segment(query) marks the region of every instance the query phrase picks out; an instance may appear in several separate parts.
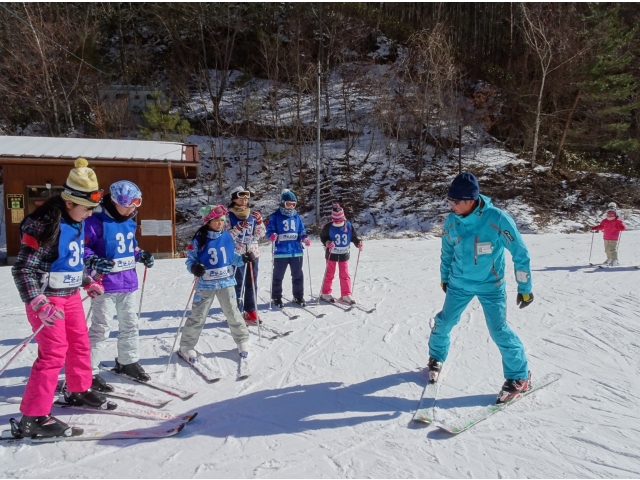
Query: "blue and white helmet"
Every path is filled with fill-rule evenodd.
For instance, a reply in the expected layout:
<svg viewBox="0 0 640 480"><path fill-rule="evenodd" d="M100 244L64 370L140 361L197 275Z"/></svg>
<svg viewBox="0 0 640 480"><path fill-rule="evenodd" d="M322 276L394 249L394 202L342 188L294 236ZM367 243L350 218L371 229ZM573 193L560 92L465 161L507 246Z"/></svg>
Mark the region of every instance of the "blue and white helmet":
<svg viewBox="0 0 640 480"><path fill-rule="evenodd" d="M133 204L135 199L139 199L139 202L134 203L141 203L142 193L138 186L130 181L123 180L114 183L110 186L110 190L112 201L118 205L125 207L129 207Z"/></svg>

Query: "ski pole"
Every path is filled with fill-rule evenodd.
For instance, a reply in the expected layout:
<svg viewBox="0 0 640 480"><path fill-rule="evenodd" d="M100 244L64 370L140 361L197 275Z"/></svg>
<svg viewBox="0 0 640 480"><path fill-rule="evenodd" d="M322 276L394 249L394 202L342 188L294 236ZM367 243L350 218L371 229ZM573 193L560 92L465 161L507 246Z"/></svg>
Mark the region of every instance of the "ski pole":
<svg viewBox="0 0 640 480"><path fill-rule="evenodd" d="M307 252L307 257L309 274L310 290L310 294L312 298L313 296L312 288L311 269L310 264L309 247L306 248Z"/></svg>
<svg viewBox="0 0 640 480"><path fill-rule="evenodd" d="M246 277L247 269L246 264L243 267L243 271L241 288L240 297L238 300L239 303L241 300L243 308L242 311L244 314L245 308L245 304L244 299L246 291ZM249 245L251 244L253 237L253 231L249 239ZM245 244L245 253L247 253L249 248L247 244ZM244 243L245 236L247 231L245 230L242 241Z"/></svg>
<svg viewBox="0 0 640 480"><path fill-rule="evenodd" d="M256 306L256 310L258 329L259 337L259 341L261 341L261 322L259 317L257 314L258 309L257 306L257 294L256 290L254 274L253 267L253 262L249 262L249 267L251 275L252 289L253 290L254 302ZM245 267L246 269L246 264Z"/></svg>
<svg viewBox="0 0 640 480"><path fill-rule="evenodd" d="M351 287L352 292L354 291L355 283L357 275L358 268L360 256L361 250L359 250L356 265L356 267L354 275L354 279L352 283L352 289Z"/></svg>
<svg viewBox="0 0 640 480"><path fill-rule="evenodd" d="M322 289L324 286L325 281L328 268L330 259L333 249L333 247L329 249L329 254L326 260L325 268L321 287L321 291L318 298L317 303L317 305L319 305L322 294Z"/></svg>
<svg viewBox="0 0 640 480"><path fill-rule="evenodd" d="M588 263L591 263L591 257L592 253L593 243L595 233L596 232L592 231L592 238L590 250L589 259Z"/></svg>
<svg viewBox="0 0 640 480"><path fill-rule="evenodd" d="M192 289L180 322L174 341L174 343L170 352L169 358L166 369L167 371L171 363L173 352L185 318L186 314L188 308L195 291L199 278L195 276Z"/></svg>
<svg viewBox="0 0 640 480"><path fill-rule="evenodd" d="M141 317L142 306L144 291L145 286L146 282L148 266L145 266L144 271L143 279L140 296L139 308L138 317L138 321L140 321Z"/></svg>
<svg viewBox="0 0 640 480"><path fill-rule="evenodd" d="M42 329L46 325L42 324L35 332L10 350L1 356L0 359L4 358L6 356L17 348L19 350L11 357L0 371L0 377L4 373L9 366L31 341Z"/></svg>
<svg viewBox="0 0 640 480"><path fill-rule="evenodd" d="M273 283L275 264L275 242L272 242L272 265L271 278L270 293L269 310L272 310L273 287Z"/></svg>

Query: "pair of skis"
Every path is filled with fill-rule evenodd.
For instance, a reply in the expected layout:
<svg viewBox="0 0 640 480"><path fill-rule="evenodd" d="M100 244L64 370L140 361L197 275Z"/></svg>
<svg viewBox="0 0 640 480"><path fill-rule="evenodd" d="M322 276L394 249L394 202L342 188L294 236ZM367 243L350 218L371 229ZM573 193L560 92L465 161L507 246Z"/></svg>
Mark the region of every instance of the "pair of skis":
<svg viewBox="0 0 640 480"><path fill-rule="evenodd" d="M115 372L115 371L104 364L100 364L100 370L105 371L147 386L154 389L159 390L170 395L186 400L194 396L198 392L192 392L184 390L178 388L152 379L147 381L143 381L131 376L124 374Z"/></svg>
<svg viewBox="0 0 640 480"><path fill-rule="evenodd" d="M526 397L537 391L550 385L560 379L561 375L556 373L547 375L533 384L529 389L519 396L508 402L500 404L494 404L483 407L480 411L475 411L452 422L436 422L436 426L440 429L452 434L458 434L463 432L493 415L506 409L521 399ZM429 425L435 421L435 408L437 393L437 383L427 383L423 391L419 406L412 419L414 421Z"/></svg>

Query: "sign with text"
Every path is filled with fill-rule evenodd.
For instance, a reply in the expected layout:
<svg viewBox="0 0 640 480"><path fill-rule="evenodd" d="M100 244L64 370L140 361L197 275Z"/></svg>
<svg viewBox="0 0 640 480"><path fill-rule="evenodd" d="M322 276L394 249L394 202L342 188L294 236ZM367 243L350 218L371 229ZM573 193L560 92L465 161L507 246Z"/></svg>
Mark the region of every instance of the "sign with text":
<svg viewBox="0 0 640 480"><path fill-rule="evenodd" d="M24 209L24 195L22 194L7 194L7 205L9 209Z"/></svg>

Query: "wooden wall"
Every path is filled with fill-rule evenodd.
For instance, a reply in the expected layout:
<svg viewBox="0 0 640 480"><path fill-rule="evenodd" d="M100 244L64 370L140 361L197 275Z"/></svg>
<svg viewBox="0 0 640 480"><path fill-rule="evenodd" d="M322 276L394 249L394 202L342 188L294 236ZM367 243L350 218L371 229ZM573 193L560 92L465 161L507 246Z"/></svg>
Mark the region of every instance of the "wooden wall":
<svg viewBox="0 0 640 480"><path fill-rule="evenodd" d="M97 165L93 166L89 163L96 173L100 187L107 193L111 184L119 180L129 180L138 185L143 192L143 202L137 216L138 228L136 236L141 248L163 256L172 256L176 249L175 232L175 195L172 172L170 165L160 165L151 167L118 165L114 166ZM11 211L6 204L6 194L24 194L26 210L28 196L27 185L45 185L48 179L55 186L63 186L74 162L69 160L68 165L54 165L34 162L27 164L3 164L5 215L7 232L7 253L10 263L17 255L19 248L19 224L11 222ZM162 220L171 220L173 227L173 236L141 236L140 221L145 219ZM26 215L31 212L25 210Z"/></svg>

